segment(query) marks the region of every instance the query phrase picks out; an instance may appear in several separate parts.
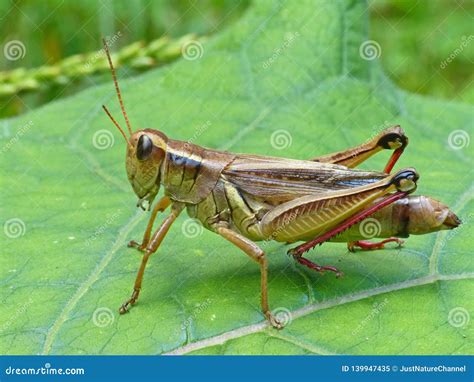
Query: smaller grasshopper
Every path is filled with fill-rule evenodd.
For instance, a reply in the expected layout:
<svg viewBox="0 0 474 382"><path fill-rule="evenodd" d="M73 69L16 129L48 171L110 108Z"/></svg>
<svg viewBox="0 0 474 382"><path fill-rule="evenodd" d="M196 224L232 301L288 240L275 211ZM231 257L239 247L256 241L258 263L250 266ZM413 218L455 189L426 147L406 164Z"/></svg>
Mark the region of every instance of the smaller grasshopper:
<svg viewBox="0 0 474 382"><path fill-rule="evenodd" d="M274 316L269 308L267 288L267 258L265 252L257 245L256 241L273 240L286 243L305 242L287 252L299 263L318 272L331 271L340 276L341 272L333 266L319 265L302 256L305 252L326 241L346 241L350 250L382 248L389 242L403 243L399 237L454 228L460 224L459 219L447 206L429 197L408 195L415 191L418 174L412 167L391 174L392 169L409 142L400 126L388 128L366 143L347 150L308 160L301 160L224 152L208 149L186 142L170 139L162 132L154 129L132 130L125 110L108 47L104 42L105 48L122 113L129 133L128 137L104 105L104 110L126 140L126 169L129 180L138 199L137 206L145 209L145 201L149 210L161 187L165 193L154 206L141 243L132 241L128 244L144 253L131 297L120 307L120 314L126 313L138 299L147 262L151 255L156 252L173 223L185 208L190 216L199 220L203 226L239 248L260 266L261 282L261 308L264 315L274 327L279 329L283 326ZM394 150L383 172L358 170L353 168L381 150ZM378 222L379 228L374 237L387 238L379 243L366 242L361 226L368 216ZM152 235L154 222L158 213L170 208L170 213Z"/></svg>

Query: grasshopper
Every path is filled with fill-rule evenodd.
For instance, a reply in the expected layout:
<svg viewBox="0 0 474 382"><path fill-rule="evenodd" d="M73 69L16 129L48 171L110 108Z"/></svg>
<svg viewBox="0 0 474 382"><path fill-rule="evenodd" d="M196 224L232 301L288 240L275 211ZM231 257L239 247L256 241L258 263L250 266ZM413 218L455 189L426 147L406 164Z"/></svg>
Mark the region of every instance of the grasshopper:
<svg viewBox="0 0 474 382"><path fill-rule="evenodd" d="M263 314L275 328L281 329L283 325L272 313L269 307L267 288L267 255L255 242L269 240L286 243L305 242L287 251L297 262L318 272L331 271L339 277L342 273L335 267L319 265L302 256L305 252L326 241L346 241L350 250L382 248L389 242L402 243L400 237L454 228L460 224L460 220L447 206L429 197L408 195L416 190L419 177L415 169L407 168L391 174L392 169L408 144L408 139L398 125L387 129L365 143L347 150L307 160L302 160L234 153L209 149L187 142L170 139L160 130L144 129L133 132L125 110L111 57L104 41L104 47L112 74L119 103L129 134L127 135L105 106L104 111L126 140L126 168L128 179L138 199L137 206L149 211L162 186L164 194L154 205L141 243L131 241L128 245L144 252L131 297L121 305L119 312L125 314L139 297L146 265L151 255L156 252L170 228L185 208L189 216L199 220L205 228L213 232L240 249L260 266L261 290L261 307ZM365 171L354 168L381 150L394 150L383 171ZM368 217L379 223L379 227L374 237L387 238L379 243L366 241L361 226ZM169 213L159 227L152 233L157 214L169 209Z"/></svg>

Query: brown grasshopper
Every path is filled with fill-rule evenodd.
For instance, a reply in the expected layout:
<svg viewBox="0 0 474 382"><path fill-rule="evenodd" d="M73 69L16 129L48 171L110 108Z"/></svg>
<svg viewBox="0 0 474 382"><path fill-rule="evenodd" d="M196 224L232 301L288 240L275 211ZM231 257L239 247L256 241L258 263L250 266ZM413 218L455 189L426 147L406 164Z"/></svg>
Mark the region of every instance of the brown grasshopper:
<svg viewBox="0 0 474 382"><path fill-rule="evenodd" d="M154 206L141 243L131 241L128 246L135 247L144 253L131 296L120 308L120 314L126 313L138 299L147 262L150 256L157 250L173 223L183 210L187 210L188 215L199 220L203 226L239 248L260 266L261 280L261 308L264 315L275 328L283 326L272 314L268 304L267 287L267 258L264 252L255 242L269 240L287 243L305 242L288 251L297 262L319 272L330 271L342 275L335 267L318 265L303 257L303 253L326 241L344 241L352 251L356 246L365 249L382 248L388 242L402 243L399 237L453 228L461 224L456 215L440 202L424 196L409 196L416 188L418 174L412 167L389 174L409 141L399 126L388 128L366 143L347 150L308 160L302 160L233 153L207 149L191 143L170 139L160 131L149 128L132 132L123 103L109 51L104 43L119 102L129 133L129 138L104 105L104 110L123 136L127 144L126 167L128 178L138 198L137 206L144 208L147 201L149 210L162 185L165 193ZM358 170L353 168L378 152L385 149L394 150L383 172ZM361 226L368 217L379 224L375 237L388 238L379 243L367 242ZM158 213L169 208L170 212L156 231L152 234L153 225Z"/></svg>

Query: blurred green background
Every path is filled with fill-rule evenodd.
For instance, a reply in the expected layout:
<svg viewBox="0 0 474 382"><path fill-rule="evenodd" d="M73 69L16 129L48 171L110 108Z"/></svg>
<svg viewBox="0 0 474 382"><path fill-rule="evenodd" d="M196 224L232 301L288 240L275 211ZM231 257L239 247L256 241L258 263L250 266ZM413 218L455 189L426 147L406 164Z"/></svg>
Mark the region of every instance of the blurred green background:
<svg viewBox="0 0 474 382"><path fill-rule="evenodd" d="M8 41L19 40L26 46L25 56L18 60L6 60L4 54L0 55L0 86L8 74L19 68L35 68L45 65L56 65L66 58L79 54L100 50L102 36L113 36L120 32L120 36L113 48L114 52L137 41L149 42L163 36L176 38L192 32L200 36L210 36L239 18L248 6L249 0L234 1L222 0L163 0L155 1L135 0L123 1L101 0L86 0L79 2L56 0L21 0L0 1L0 31L2 51ZM419 1L415 0L373 0L369 2L370 21L370 39L377 41L382 48L380 59L387 75L401 87L413 92L470 103L474 103L473 77L474 47L473 17L474 13L474 1L454 0ZM40 91L34 91L0 95L0 118L16 115L55 99L75 93L84 88L110 79L109 72L71 78L61 84L42 87ZM145 68L121 68L121 76L134 76ZM445 61L454 54L450 62Z"/></svg>

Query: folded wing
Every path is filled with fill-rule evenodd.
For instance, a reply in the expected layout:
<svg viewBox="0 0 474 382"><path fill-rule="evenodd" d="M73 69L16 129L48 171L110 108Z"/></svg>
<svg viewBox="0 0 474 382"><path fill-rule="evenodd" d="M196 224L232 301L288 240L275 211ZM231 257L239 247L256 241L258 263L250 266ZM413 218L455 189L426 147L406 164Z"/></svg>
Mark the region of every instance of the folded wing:
<svg viewBox="0 0 474 382"><path fill-rule="evenodd" d="M344 166L301 160L240 154L222 171L222 176L228 181L237 187L244 193L251 195L255 198L269 204L276 205L306 195L313 195L330 191L344 190L371 184L387 177L386 173L350 169Z"/></svg>

